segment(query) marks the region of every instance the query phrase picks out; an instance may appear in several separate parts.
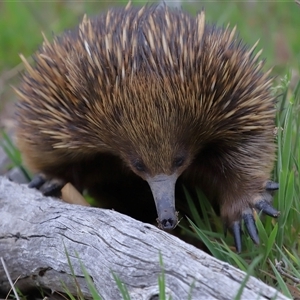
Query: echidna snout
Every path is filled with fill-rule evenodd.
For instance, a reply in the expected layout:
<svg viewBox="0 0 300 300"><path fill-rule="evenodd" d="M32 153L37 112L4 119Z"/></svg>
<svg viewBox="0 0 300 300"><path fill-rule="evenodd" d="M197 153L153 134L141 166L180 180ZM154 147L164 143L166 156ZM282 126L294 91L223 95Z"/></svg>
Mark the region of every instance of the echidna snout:
<svg viewBox="0 0 300 300"><path fill-rule="evenodd" d="M160 174L153 177L147 179L154 197L158 218L157 220L159 225L162 229L172 229L176 226L177 222L177 216L175 208L175 185L178 175L175 173L171 175Z"/></svg>

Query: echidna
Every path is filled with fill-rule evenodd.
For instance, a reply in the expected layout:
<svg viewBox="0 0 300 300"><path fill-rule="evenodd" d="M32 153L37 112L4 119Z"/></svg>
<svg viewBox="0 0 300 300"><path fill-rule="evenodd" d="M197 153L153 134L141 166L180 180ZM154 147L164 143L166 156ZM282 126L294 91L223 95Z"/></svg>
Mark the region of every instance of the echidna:
<svg viewBox="0 0 300 300"><path fill-rule="evenodd" d="M278 184L269 180L275 156L274 131L275 103L270 88L272 81L268 72L262 73L263 62L259 60L260 51L255 55L256 43L250 50L235 36L235 29L221 28L205 24L204 11L200 12L195 18L181 11L155 5L138 8L128 5L124 8L113 8L93 19L84 17L82 23L74 31L67 31L51 43L46 38L41 48L34 56L35 65L31 66L23 57L27 71L17 92L21 99L18 108L18 125L17 130L18 144L30 169L40 175L31 182L32 187L40 188L47 195L59 190L67 182L71 182L80 190L103 191L103 196L110 201L110 195L124 208L126 213L134 215L127 206L125 194L136 204L139 210L148 205L147 196L137 191L143 180L149 184L155 202L159 225L164 229L173 229L177 223L177 213L175 207L175 184L178 178L190 187L200 187L210 200L218 203L224 224L233 232L237 250L241 252L241 221L244 220L246 228L255 243L259 242L253 214L253 208L275 217L280 213L271 206L273 190L278 189Z"/></svg>

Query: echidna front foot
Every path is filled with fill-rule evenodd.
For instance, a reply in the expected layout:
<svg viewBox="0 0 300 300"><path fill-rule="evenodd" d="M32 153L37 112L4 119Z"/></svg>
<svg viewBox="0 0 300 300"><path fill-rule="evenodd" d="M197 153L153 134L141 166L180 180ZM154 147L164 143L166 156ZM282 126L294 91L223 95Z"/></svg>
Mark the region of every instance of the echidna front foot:
<svg viewBox="0 0 300 300"><path fill-rule="evenodd" d="M40 173L35 175L31 182L28 184L29 188L34 188L38 189L46 196L59 196L61 192L62 187L65 185L65 181L61 179L54 178L48 179L46 175L42 173Z"/></svg>
<svg viewBox="0 0 300 300"><path fill-rule="evenodd" d="M275 209L271 204L273 197L273 192L279 188L278 183L270 181L268 181L265 186L265 192L259 195L259 197L254 197L253 203L249 203L249 206L242 211L240 220L235 220L231 222L229 226L228 226L228 222L225 222L232 233L233 235L237 252L240 253L242 249L242 236L241 221L243 220L246 229L250 237L255 244L259 244L259 238L253 214L253 208L255 208L259 213L262 212L265 214L275 218L279 216L280 212ZM227 227L224 231L226 232Z"/></svg>

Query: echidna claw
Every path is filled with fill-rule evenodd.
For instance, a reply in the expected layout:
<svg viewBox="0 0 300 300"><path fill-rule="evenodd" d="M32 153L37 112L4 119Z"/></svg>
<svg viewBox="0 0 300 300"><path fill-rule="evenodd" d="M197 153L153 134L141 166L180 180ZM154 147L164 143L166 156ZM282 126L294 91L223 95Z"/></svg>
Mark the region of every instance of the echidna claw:
<svg viewBox="0 0 300 300"><path fill-rule="evenodd" d="M50 196L59 197L61 194L61 190L65 183L63 180L57 179L52 179L50 180L45 182L43 186L40 189L44 196Z"/></svg>
<svg viewBox="0 0 300 300"><path fill-rule="evenodd" d="M46 179L44 175L42 174L37 174L37 176L36 174L28 185L29 188L34 188L39 189L46 181Z"/></svg>
<svg viewBox="0 0 300 300"><path fill-rule="evenodd" d="M252 214L253 213L245 213L244 215L243 213L243 218L245 226L250 237L255 244L259 244L259 238L258 233L255 222L254 218Z"/></svg>
<svg viewBox="0 0 300 300"><path fill-rule="evenodd" d="M255 204L255 208L259 211L263 212L263 213L272 217L277 218L280 214L280 212L275 209L269 202L265 200L262 200Z"/></svg>
<svg viewBox="0 0 300 300"><path fill-rule="evenodd" d="M236 249L237 253L241 253L242 247L242 234L241 225L240 221L235 221L237 222L234 222L230 229L231 229L234 239Z"/></svg>
<svg viewBox="0 0 300 300"><path fill-rule="evenodd" d="M279 189L279 184L277 182L271 181L267 181L266 186L267 187L265 187L267 191L274 191Z"/></svg>

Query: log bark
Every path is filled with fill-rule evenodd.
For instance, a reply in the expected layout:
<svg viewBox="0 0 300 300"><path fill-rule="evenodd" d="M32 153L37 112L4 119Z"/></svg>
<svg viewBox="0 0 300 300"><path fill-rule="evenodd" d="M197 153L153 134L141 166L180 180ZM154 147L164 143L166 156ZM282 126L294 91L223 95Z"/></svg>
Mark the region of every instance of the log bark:
<svg viewBox="0 0 300 300"><path fill-rule="evenodd" d="M69 254L76 278L86 299L91 299L91 294L86 283L80 262L84 265L102 299L122 299L112 273L116 274L126 286L132 299L156 300L159 293L158 282L158 277L162 270L159 261L159 252L162 256L166 285L166 294L174 299L198 299L234 299L245 277L245 273L223 262L217 260L196 248L161 230L151 225L140 222L114 211L68 204L54 198L44 197L40 192L12 182L0 176L0 257L4 258L12 280L19 278L18 283L20 288L32 286L42 286L58 291L63 291L61 282L65 283L73 294L77 293L65 251ZM254 278L250 277L243 291L242 299L269 299L273 297L277 299L288 299L275 290ZM0 264L0 290L4 291L9 289L8 281L3 269Z"/></svg>

